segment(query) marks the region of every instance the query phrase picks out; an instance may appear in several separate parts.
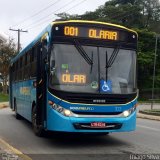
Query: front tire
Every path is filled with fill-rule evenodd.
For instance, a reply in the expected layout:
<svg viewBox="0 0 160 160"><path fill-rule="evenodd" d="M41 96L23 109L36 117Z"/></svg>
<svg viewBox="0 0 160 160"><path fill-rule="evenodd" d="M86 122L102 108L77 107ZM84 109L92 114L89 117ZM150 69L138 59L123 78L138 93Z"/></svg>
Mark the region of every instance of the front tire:
<svg viewBox="0 0 160 160"><path fill-rule="evenodd" d="M36 105L35 107L34 105L32 112L32 127L34 132L36 136L40 137L44 136L45 131L44 130L42 125L37 125L36 119L37 119Z"/></svg>

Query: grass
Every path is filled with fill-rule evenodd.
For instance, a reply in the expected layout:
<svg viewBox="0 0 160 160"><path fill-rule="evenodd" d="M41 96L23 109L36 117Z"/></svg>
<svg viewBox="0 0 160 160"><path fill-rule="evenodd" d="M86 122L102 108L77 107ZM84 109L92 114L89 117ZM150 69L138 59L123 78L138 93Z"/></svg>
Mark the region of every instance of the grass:
<svg viewBox="0 0 160 160"><path fill-rule="evenodd" d="M0 102L5 102L9 101L9 95L4 94L0 93Z"/></svg>

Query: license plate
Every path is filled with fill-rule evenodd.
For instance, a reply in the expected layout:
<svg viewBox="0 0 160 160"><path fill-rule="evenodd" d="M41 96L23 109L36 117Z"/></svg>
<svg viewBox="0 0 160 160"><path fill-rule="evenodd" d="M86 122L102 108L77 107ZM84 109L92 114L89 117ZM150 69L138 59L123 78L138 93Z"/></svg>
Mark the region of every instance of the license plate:
<svg viewBox="0 0 160 160"><path fill-rule="evenodd" d="M106 127L106 123L102 122L92 122L91 125L91 127L96 128L105 128Z"/></svg>

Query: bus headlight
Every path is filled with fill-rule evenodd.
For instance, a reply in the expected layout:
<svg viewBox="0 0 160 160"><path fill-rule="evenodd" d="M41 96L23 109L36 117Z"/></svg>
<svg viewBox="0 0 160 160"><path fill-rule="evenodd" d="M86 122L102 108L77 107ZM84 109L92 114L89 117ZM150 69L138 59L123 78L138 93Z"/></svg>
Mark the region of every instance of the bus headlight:
<svg viewBox="0 0 160 160"><path fill-rule="evenodd" d="M73 113L69 110L64 108L59 105L52 102L51 104L51 101L49 101L49 105L55 110L65 116L70 117L68 116L73 116Z"/></svg>
<svg viewBox="0 0 160 160"><path fill-rule="evenodd" d="M133 106L133 107L128 110L123 111L122 115L123 117L127 117L133 113L136 109L136 105Z"/></svg>
<svg viewBox="0 0 160 160"><path fill-rule="evenodd" d="M130 115L130 111L128 110L127 110L123 112L123 116L126 117L128 117Z"/></svg>
<svg viewBox="0 0 160 160"><path fill-rule="evenodd" d="M72 114L73 113L69 110L66 110L65 108L64 112L63 112L65 116L71 116Z"/></svg>

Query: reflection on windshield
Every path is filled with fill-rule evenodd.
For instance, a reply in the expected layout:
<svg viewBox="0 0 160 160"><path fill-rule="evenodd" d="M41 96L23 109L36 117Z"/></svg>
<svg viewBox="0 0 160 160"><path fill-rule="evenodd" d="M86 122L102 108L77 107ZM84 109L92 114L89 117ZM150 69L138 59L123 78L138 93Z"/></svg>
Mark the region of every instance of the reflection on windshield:
<svg viewBox="0 0 160 160"><path fill-rule="evenodd" d="M124 94L136 92L135 91L136 86L135 81L135 76L136 56L135 51L128 50L124 50L117 48L110 48L91 46L78 46L84 50L83 57L81 51L78 50L76 46L72 45L64 44L54 44L51 55L50 61L55 61L55 72L51 75L50 80L50 85L53 89L71 92L95 93L118 94ZM85 60L87 56L88 60ZM99 63L97 62L99 58Z"/></svg>
<svg viewBox="0 0 160 160"><path fill-rule="evenodd" d="M81 45L78 41L79 40L74 40L75 42L75 46L78 51L90 66L91 65L93 64L93 60L91 59L90 58Z"/></svg>
<svg viewBox="0 0 160 160"><path fill-rule="evenodd" d="M119 48L117 47L115 47L108 61L106 61L106 68L107 68L111 67L115 60L118 54L119 50ZM106 55L107 57L108 57L108 55ZM107 54L107 50L106 53ZM107 58L107 59L108 59L108 58Z"/></svg>

